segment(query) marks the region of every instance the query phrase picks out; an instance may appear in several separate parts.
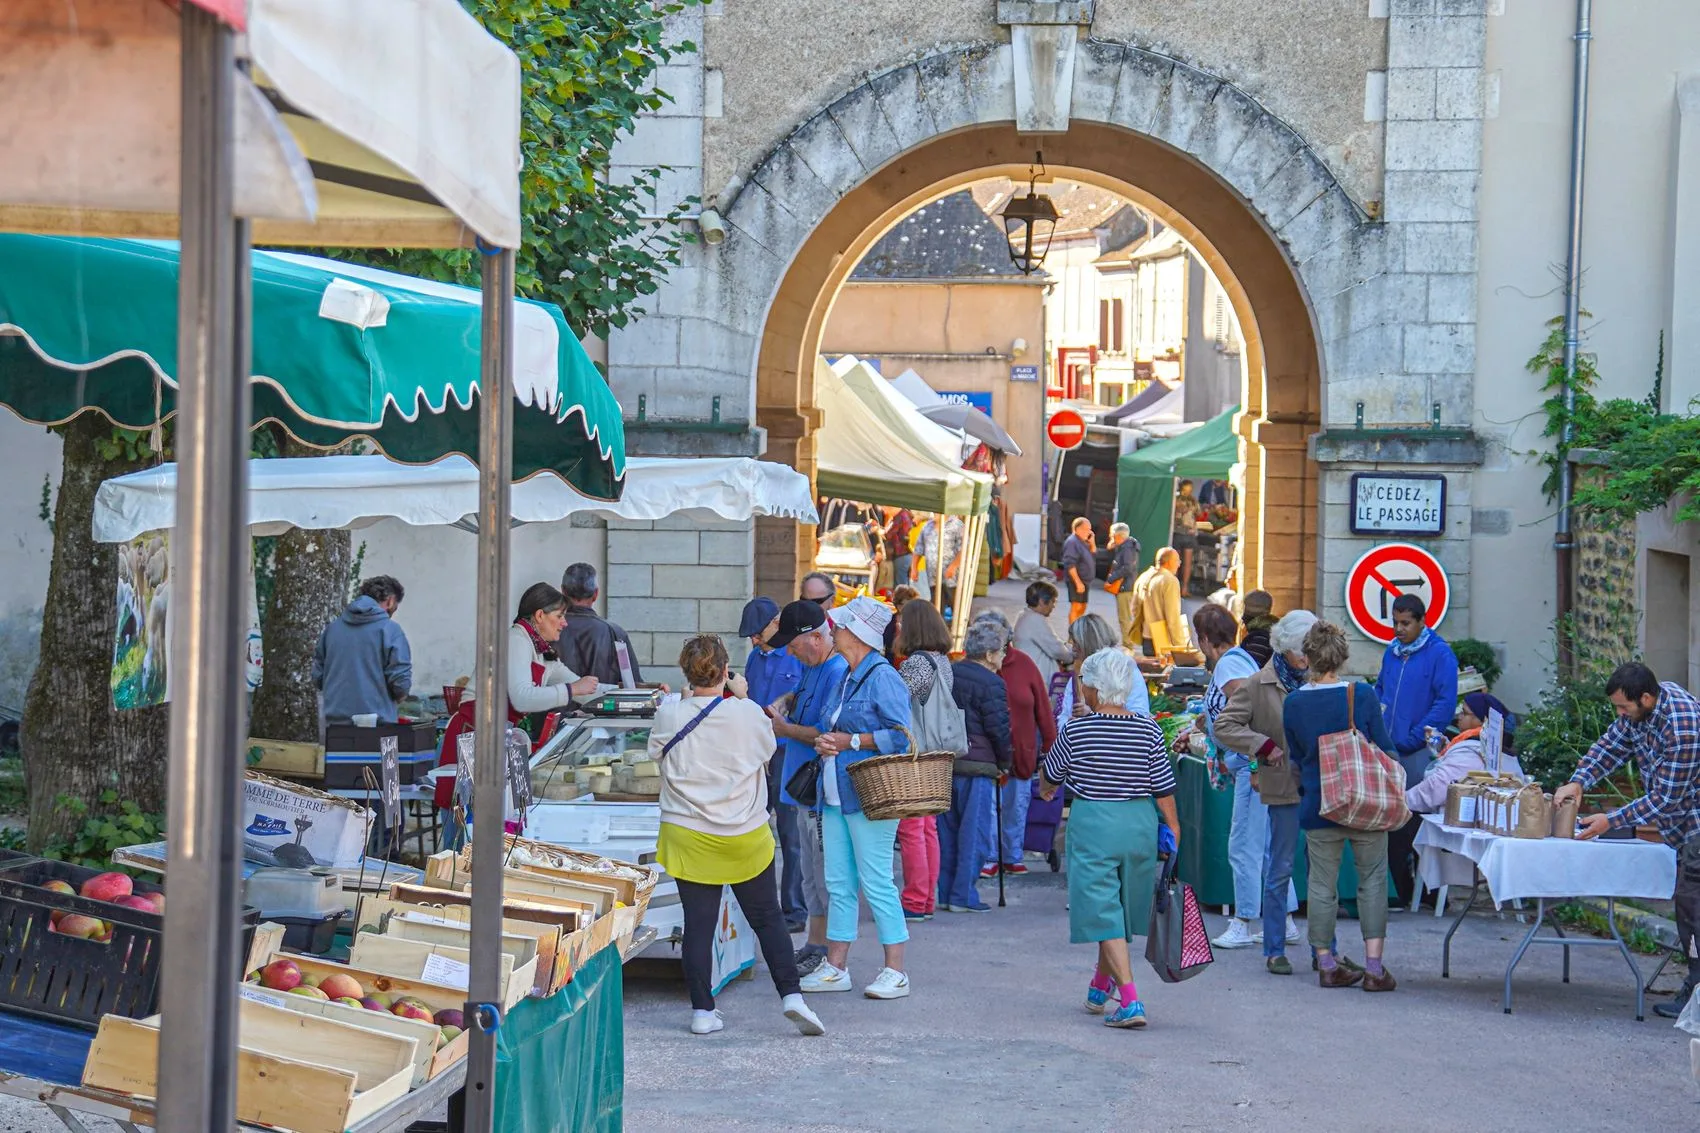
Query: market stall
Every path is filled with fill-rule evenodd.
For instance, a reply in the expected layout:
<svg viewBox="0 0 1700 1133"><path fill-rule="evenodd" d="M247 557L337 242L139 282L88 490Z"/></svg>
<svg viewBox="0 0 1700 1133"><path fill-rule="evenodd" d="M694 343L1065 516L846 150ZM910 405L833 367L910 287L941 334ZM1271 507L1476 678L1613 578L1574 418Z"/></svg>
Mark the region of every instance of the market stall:
<svg viewBox="0 0 1700 1133"><path fill-rule="evenodd" d="M991 498L992 477L961 469L961 436L926 419L873 368L847 356L833 366L817 358L815 396L827 424L818 432L816 487L820 495L931 514L942 523L946 517L962 517L966 527L959 577L962 582L951 628L958 646L970 622L973 584L985 543L985 525ZM943 605L943 578L937 574L932 599Z"/></svg>
<svg viewBox="0 0 1700 1133"><path fill-rule="evenodd" d="M1571 947L1602 946L1618 949L1630 971L1635 989L1635 1018L1644 1020L1646 979L1619 931L1615 915L1617 899L1668 900L1676 884L1676 854L1667 844L1633 839L1575 840L1572 831L1554 835L1551 815L1533 831L1513 807L1522 807L1521 789L1512 788L1502 809L1501 827L1446 824L1444 815L1425 814L1415 842L1419 855L1419 874L1425 887L1442 891L1457 880L1448 860L1463 860L1472 876L1470 895L1443 937L1442 976L1449 978L1451 940L1485 884L1496 907L1510 901L1533 900L1536 904L1527 929L1508 958L1503 979L1502 1010L1512 1013L1512 975L1532 945L1558 946L1563 950L1562 979L1569 983ZM1552 903L1597 896L1606 900L1610 937L1568 936L1552 917ZM1476 823L1489 822L1489 803L1471 803L1466 816ZM1538 810L1541 791L1535 785L1531 809ZM1555 820L1575 825L1573 810ZM1538 936L1543 926L1553 929L1553 937Z"/></svg>
<svg viewBox="0 0 1700 1133"><path fill-rule="evenodd" d="M0 229L98 236L177 236L183 241L173 361L182 522L172 532L179 592L169 773L171 906L153 932L166 995L155 1044L140 1060L154 1073L160 1128L203 1131L232 1127L244 1102L236 1051L251 1029L236 992L245 961L236 867L241 855L235 810L245 712L240 661L246 638L245 474L251 416L249 242L396 247L476 246L484 283L479 312L480 389L503 394L456 405L472 419L481 469L480 644L476 686L485 692L476 796L494 810L502 792L495 691L503 687L508 491L512 473L510 388L514 366L514 253L520 241L519 62L454 0L268 0L44 6L29 0L0 2L0 37L21 48L0 59L0 83L18 99L0 182ZM478 856L465 1008L483 1020L468 1040L469 1127L491 1129L495 1082L501 847L487 838ZM367 1098L366 1128L388 1128L412 1119L404 1091L399 1099ZM315 423L360 436L385 423L380 419ZM163 389L157 385L151 429L163 418ZM343 1072L349 1100L357 1077Z"/></svg>
<svg viewBox="0 0 1700 1133"><path fill-rule="evenodd" d="M1170 544L1177 480L1228 480L1240 460L1240 438L1234 430L1236 407L1181 435L1119 456L1117 463L1117 518L1129 526L1131 536L1138 541L1147 560L1157 549ZM1201 539L1210 538L1209 548L1202 545L1196 560L1202 563L1213 556L1219 539L1237 538L1237 522L1226 526L1201 528Z"/></svg>

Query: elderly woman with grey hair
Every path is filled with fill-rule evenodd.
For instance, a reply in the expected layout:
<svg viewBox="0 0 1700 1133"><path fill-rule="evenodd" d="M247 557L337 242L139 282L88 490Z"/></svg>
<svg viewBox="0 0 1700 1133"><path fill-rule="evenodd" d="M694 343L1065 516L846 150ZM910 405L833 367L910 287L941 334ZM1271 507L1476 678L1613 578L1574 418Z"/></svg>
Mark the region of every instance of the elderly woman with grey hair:
<svg viewBox="0 0 1700 1133"><path fill-rule="evenodd" d="M1007 650L1007 638L1001 626L981 620L970 627L964 643L965 659L952 665L953 695L964 715L969 750L954 763L951 809L938 817L939 853L939 903L946 912L987 912L990 907L979 896L976 886L983 862L994 856L996 843L995 790L1010 768L1012 753L1008 700L1005 687L998 675Z"/></svg>
<svg viewBox="0 0 1700 1133"><path fill-rule="evenodd" d="M1105 1015L1105 1025L1122 1028L1143 1028L1147 1018L1133 981L1127 941L1147 932L1158 864L1159 815L1178 841L1180 830L1174 799L1175 779L1160 726L1125 707L1133 684L1141 678L1131 657L1117 648L1095 652L1081 666L1080 679L1088 714L1066 722L1041 765L1041 798L1051 799L1062 786L1073 796L1066 847L1070 941L1098 944L1098 962L1086 996L1086 1011Z"/></svg>
<svg viewBox="0 0 1700 1133"><path fill-rule="evenodd" d="M1088 657L1105 650L1122 651L1122 641L1104 618L1095 614L1087 614L1070 625L1068 633L1076 654L1071 671L1061 671L1053 678L1050 689L1059 724L1072 717L1086 715L1088 711L1083 700L1077 675ZM1136 665L1135 678L1131 685L1125 707L1139 715L1151 716L1150 695L1143 677L1138 674Z"/></svg>

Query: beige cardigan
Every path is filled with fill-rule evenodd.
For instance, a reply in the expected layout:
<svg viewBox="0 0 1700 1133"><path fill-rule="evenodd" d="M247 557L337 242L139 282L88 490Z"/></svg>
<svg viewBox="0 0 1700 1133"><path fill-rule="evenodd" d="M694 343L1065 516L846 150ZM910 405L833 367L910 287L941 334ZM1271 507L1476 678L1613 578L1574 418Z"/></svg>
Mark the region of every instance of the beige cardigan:
<svg viewBox="0 0 1700 1133"><path fill-rule="evenodd" d="M1263 667L1236 688L1214 722L1214 737L1221 746L1257 760L1260 767L1255 779L1259 796L1267 806L1299 803L1298 776L1287 759L1284 750L1283 703L1287 695L1271 663Z"/></svg>

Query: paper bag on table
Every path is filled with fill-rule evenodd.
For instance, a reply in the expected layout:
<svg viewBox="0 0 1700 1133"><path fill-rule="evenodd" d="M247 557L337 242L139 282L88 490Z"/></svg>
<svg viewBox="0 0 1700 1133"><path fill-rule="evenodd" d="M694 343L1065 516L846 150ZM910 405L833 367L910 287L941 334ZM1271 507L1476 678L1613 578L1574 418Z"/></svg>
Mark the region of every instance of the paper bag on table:
<svg viewBox="0 0 1700 1133"><path fill-rule="evenodd" d="M1552 825L1550 797L1545 794L1538 784L1531 783L1520 790L1514 795L1511 807L1511 816L1507 832L1510 836L1522 839L1543 839L1549 836Z"/></svg>
<svg viewBox="0 0 1700 1133"><path fill-rule="evenodd" d="M1478 826L1478 804L1482 793L1478 784L1466 780L1448 784L1443 822L1446 826L1469 829Z"/></svg>
<svg viewBox="0 0 1700 1133"><path fill-rule="evenodd" d="M1551 805L1551 796L1547 796L1551 807L1551 837L1567 839L1574 839L1576 831L1578 812L1578 800L1569 796L1561 804Z"/></svg>

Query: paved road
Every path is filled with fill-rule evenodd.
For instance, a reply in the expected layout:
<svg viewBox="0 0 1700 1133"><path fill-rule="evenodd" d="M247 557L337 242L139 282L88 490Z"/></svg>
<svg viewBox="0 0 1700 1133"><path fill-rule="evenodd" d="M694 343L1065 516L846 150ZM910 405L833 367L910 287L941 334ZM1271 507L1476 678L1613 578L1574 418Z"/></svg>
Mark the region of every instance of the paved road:
<svg viewBox="0 0 1700 1133"><path fill-rule="evenodd" d="M764 969L721 996L727 1030L711 1037L691 1037L682 984L654 979L628 983L626 1127L633 1130L1034 1130L1385 1131L1391 1133L1477 1127L1503 1133L1700 1128L1700 1093L1689 1078L1687 1038L1662 1021L1634 1022L1629 976L1617 954L1588 948L1574 952L1572 985L1559 983L1557 950L1534 950L1519 970L1514 1016L1499 1011L1500 974L1521 926L1485 912L1473 914L1454 940L1453 979L1439 978L1442 923L1426 915L1393 917L1389 963L1402 985L1393 995L1321 990L1307 973L1284 979L1268 976L1252 951L1221 953L1212 969L1184 985L1160 985L1141 959L1134 968L1153 1020L1145 1032L1112 1031L1079 1009L1093 948L1068 945L1062 879L1047 873L1011 881L1009 908L981 916L948 915L914 928L908 964L916 991L907 1001L875 1002L856 995L814 997L829 1035L802 1040L781 1017ZM867 924L850 965L860 983L876 974L877 952ZM1345 922L1341 939L1351 941L1356 922Z"/></svg>

